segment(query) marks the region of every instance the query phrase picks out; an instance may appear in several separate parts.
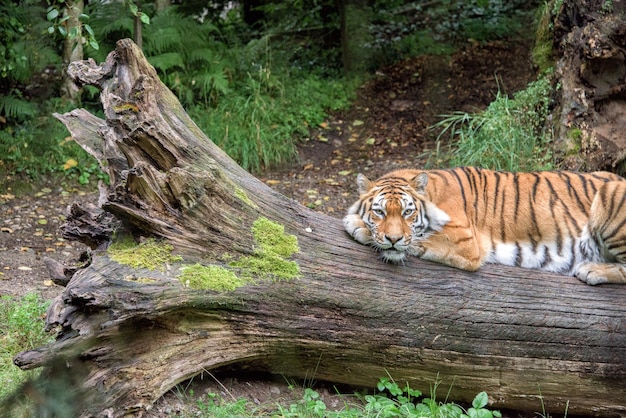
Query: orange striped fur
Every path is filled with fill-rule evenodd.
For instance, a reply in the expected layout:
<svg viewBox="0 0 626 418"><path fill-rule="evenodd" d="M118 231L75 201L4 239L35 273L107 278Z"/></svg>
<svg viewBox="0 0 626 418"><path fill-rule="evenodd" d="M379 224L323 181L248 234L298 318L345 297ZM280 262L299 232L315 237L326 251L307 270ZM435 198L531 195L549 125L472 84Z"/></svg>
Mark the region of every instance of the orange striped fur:
<svg viewBox="0 0 626 418"><path fill-rule="evenodd" d="M612 283L626 283L626 181L617 175L606 172L583 173L567 172L543 172L517 173L499 172L471 167L443 170L400 170L389 173L373 182L361 174L356 178L360 196L344 217L344 228L358 242L375 247L386 261L402 262L408 254L473 272L487 262L570 274L589 284Z"/></svg>

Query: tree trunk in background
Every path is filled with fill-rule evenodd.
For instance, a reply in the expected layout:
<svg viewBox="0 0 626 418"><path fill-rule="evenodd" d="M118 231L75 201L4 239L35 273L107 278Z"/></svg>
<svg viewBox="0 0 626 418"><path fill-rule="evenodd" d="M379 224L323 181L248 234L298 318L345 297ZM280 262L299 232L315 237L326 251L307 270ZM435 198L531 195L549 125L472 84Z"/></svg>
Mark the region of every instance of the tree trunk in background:
<svg viewBox="0 0 626 418"><path fill-rule="evenodd" d="M556 91L558 106L553 113L554 117L557 157L563 161L565 168L588 171L599 170L610 170L622 175L626 174L626 23L626 2L614 1L565 0L561 5L554 20L554 38L559 58L556 65Z"/></svg>
<svg viewBox="0 0 626 418"><path fill-rule="evenodd" d="M366 1L360 0L337 0L336 2L340 17L341 48L342 52L342 58L344 71L348 74L357 71L363 71L369 58L366 52L368 49L363 47L367 40L368 28L368 24L370 17L370 11Z"/></svg>
<svg viewBox="0 0 626 418"><path fill-rule="evenodd" d="M84 0L66 0L64 12L69 18L66 22L67 35L64 41L63 48L63 79L61 87L61 96L67 99L74 104L78 104L80 100L80 89L68 75L66 70L70 62L83 60L83 50L81 24L78 17L83 13L84 7ZM78 33L74 36L69 36L76 31Z"/></svg>
<svg viewBox="0 0 626 418"><path fill-rule="evenodd" d="M171 0L155 0L155 9L157 13L164 11L166 9L171 6Z"/></svg>
<svg viewBox="0 0 626 418"><path fill-rule="evenodd" d="M134 41L139 48L139 49L143 49L143 36L142 34L143 24L141 20L141 4L140 0L136 0L135 3L137 7L137 12L134 16L133 23L133 37Z"/></svg>
<svg viewBox="0 0 626 418"><path fill-rule="evenodd" d="M60 331L51 345L19 354L14 363L25 369L44 367L44 376L72 376L62 387L75 395L82 415L115 416L148 410L154 401L180 382L204 371L232 364L278 374L370 387L388 373L396 380L427 393L438 378L455 401L471 401L478 391L487 390L492 407L540 411L542 395L546 413L563 413L569 400L568 414L616 416L626 412L626 285L586 286L575 278L493 265L473 274L413 258L402 265L383 264L371 249L356 243L342 230L341 221L310 210L277 193L239 167L197 128L133 42L123 39L100 67L91 61L73 64L69 71L78 82L100 86L105 121L81 109L59 116L79 143L99 160L111 178L111 186L102 187L99 202L106 214L74 206L65 229L95 247L105 248L115 226L112 214L138 237L156 236L173 245L182 260L166 262L160 270L117 264L106 251L96 251L90 264L76 272L48 310L47 325ZM229 291L197 290L187 287L183 267L197 264L254 281ZM259 221L268 219L286 230L261 237L254 231ZM297 236L297 252L288 251L281 245ZM270 258L269 269L285 268L268 272L259 266L264 256ZM279 243L272 251L264 246Z"/></svg>

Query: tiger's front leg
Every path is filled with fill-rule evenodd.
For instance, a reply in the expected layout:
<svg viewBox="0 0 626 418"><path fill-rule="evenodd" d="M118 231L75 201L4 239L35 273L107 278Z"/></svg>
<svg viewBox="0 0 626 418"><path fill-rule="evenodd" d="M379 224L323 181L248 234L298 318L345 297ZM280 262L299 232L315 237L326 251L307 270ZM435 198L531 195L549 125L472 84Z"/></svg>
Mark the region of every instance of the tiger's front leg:
<svg viewBox="0 0 626 418"><path fill-rule="evenodd" d="M348 214L343 218L343 222L345 230L358 242L362 244L368 245L373 243L373 240L371 232L361 217L357 214Z"/></svg>
<svg viewBox="0 0 626 418"><path fill-rule="evenodd" d="M418 256L423 259L436 262L467 271L475 271L479 269L483 262L479 243L472 229L455 227L454 224L446 227L441 231L431 236L425 241L411 246L411 250L415 249L416 252L422 252Z"/></svg>

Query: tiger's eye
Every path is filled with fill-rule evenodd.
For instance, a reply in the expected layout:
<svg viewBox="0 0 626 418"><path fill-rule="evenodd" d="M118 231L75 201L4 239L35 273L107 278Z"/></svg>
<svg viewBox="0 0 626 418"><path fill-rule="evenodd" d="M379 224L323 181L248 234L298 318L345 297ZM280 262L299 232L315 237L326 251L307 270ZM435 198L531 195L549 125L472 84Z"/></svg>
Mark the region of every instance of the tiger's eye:
<svg viewBox="0 0 626 418"><path fill-rule="evenodd" d="M373 209L374 214L382 218L386 215L385 214L381 209Z"/></svg>
<svg viewBox="0 0 626 418"><path fill-rule="evenodd" d="M414 209L407 209L403 212L403 216L406 217L412 215L414 211Z"/></svg>

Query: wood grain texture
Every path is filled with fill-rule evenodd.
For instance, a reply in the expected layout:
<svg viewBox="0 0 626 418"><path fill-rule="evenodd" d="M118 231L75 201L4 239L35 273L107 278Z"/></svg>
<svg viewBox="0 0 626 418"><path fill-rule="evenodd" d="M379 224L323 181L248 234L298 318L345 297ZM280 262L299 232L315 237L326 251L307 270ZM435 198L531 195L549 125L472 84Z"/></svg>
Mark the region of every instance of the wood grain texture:
<svg viewBox="0 0 626 418"><path fill-rule="evenodd" d="M84 372L77 389L83 390L84 414L119 416L130 412L140 415L177 383L206 370L233 364L296 377L308 377L359 386L372 386L386 373L426 393L438 377L451 386L450 399L470 401L480 391L487 390L493 407L540 411L539 392L544 398L546 412L563 412L569 400L569 414L617 416L626 414L626 285L586 286L575 278L493 265L471 274L414 258L399 266L380 262L373 250L353 242L342 229L341 221L309 210L275 192L240 168L199 131L132 42L125 39L101 66L88 62L74 65L73 74L79 81L101 86L105 121L76 110L60 117L75 138L95 155L113 178L110 186L101 188L100 206L141 236L155 235L171 242L185 261L220 264L223 253L241 257L255 252L251 226L261 215L285 226L285 231L298 237L299 252L292 257L300 267L300 278L273 282L263 281L225 293L191 290L175 279L181 265L173 264L164 272L130 268L112 261L104 252L96 252L90 265L78 271L49 309L47 325L59 329L57 340L49 346L19 354L14 361L22 368L69 366Z"/></svg>

